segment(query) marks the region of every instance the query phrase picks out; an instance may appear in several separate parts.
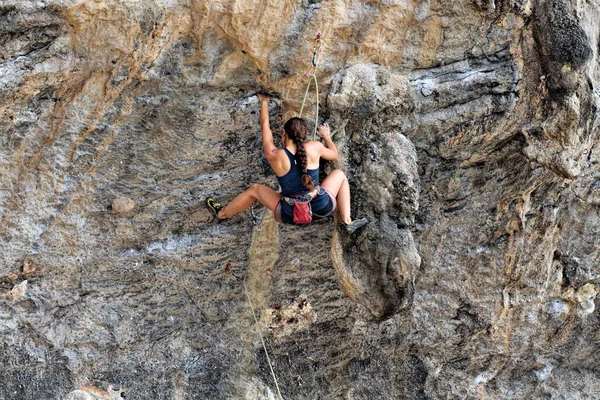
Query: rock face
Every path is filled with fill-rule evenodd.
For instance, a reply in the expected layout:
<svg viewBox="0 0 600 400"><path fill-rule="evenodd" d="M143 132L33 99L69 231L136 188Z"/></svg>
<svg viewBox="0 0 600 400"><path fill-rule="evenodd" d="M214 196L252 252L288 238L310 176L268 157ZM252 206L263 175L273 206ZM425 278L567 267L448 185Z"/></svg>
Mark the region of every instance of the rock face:
<svg viewBox="0 0 600 400"><path fill-rule="evenodd" d="M489 398L578 398L600 393L598 317L600 218L600 65L598 55L600 3L569 0L460 1L408 0L379 2L333 1L152 1L8 0L0 4L0 355L0 399L146 399L150 398L277 399L278 394L254 320L255 313L284 399ZM326 41L318 67L319 99L310 91L305 115L312 115L319 100L321 121L330 122L341 157L322 171L343 167L351 183L353 215L368 217L370 224L351 237L340 233L331 219L303 228L277 225L271 213L258 206L221 224L213 224L201 201L212 193L225 203L255 181L277 187L261 150L256 92L266 89L282 95L270 105L273 129L278 135L285 118L299 113L311 62L312 40L318 31Z"/></svg>

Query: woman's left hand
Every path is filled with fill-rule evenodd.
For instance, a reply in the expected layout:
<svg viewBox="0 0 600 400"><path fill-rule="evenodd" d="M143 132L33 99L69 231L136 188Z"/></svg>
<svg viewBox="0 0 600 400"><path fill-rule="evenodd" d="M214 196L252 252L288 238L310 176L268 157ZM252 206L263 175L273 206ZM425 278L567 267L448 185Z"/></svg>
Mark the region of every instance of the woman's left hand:
<svg viewBox="0 0 600 400"><path fill-rule="evenodd" d="M317 135L322 138L325 139L331 138L330 137L330 129L328 123L324 123L324 124L319 126L317 131Z"/></svg>

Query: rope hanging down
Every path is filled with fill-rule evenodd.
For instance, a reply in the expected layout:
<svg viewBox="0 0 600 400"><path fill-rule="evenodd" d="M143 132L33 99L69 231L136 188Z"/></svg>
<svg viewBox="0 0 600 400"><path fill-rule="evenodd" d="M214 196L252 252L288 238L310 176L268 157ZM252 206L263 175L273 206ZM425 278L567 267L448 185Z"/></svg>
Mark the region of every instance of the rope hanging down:
<svg viewBox="0 0 600 400"><path fill-rule="evenodd" d="M311 69L309 73L309 79L305 93L302 103L299 115L301 118L312 81L314 80L316 93L316 109L315 124L315 128L312 139L315 140L315 138L318 126L319 108L319 100L318 83L317 79L316 74L320 53L322 49L323 45L323 41L321 40L320 33L317 34L313 43L313 51L312 64Z"/></svg>
<svg viewBox="0 0 600 400"><path fill-rule="evenodd" d="M315 130L313 133L313 139L314 141L318 125L319 108L318 83L316 76L316 72L319 58L323 43L320 37L320 33L317 34L313 43L313 53L311 69L309 73L310 77L308 83L303 100L299 115L301 118L310 87L313 80L314 80L316 92L316 105ZM246 283L246 276L244 276L243 284L248 303L252 313L266 357L276 388L280 400L283 400L278 383L266 345L259 322L256 315ZM256 225L256 221L254 217L253 209L251 209L252 216Z"/></svg>
<svg viewBox="0 0 600 400"><path fill-rule="evenodd" d="M253 306L246 283L246 276L244 276L243 284L248 303L251 309L252 313L261 341L266 357L270 370L272 376L274 380L278 395L280 400L283 400L275 373L266 346L263 336L262 331Z"/></svg>

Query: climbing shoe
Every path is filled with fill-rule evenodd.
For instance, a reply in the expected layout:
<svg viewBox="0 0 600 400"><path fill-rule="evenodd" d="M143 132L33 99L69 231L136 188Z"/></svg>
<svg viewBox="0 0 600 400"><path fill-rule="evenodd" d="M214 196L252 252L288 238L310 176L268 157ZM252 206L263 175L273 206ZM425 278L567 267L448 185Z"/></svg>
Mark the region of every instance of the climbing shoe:
<svg viewBox="0 0 600 400"><path fill-rule="evenodd" d="M205 205L213 217L216 221L220 222L224 220L224 218L220 218L218 215L219 211L223 208L219 203L215 201L215 199L211 197L207 197L205 200Z"/></svg>
<svg viewBox="0 0 600 400"><path fill-rule="evenodd" d="M360 228L364 226L369 222L366 218L361 218L353 221L349 224L342 222L342 227L345 232L350 235L357 231Z"/></svg>

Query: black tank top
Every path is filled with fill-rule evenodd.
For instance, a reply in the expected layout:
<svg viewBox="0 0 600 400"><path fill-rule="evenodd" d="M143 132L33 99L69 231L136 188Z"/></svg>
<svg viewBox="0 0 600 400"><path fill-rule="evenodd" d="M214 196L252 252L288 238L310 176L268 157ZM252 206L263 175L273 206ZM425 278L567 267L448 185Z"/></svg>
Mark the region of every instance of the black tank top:
<svg viewBox="0 0 600 400"><path fill-rule="evenodd" d="M289 197L300 195L307 193L310 190L302 184L302 171L301 166L297 163L295 155L290 152L286 147L284 149L290 161L290 170L283 176L277 178L282 189L281 195ZM312 177L315 186L319 186L318 168L314 169L307 169L307 174Z"/></svg>

